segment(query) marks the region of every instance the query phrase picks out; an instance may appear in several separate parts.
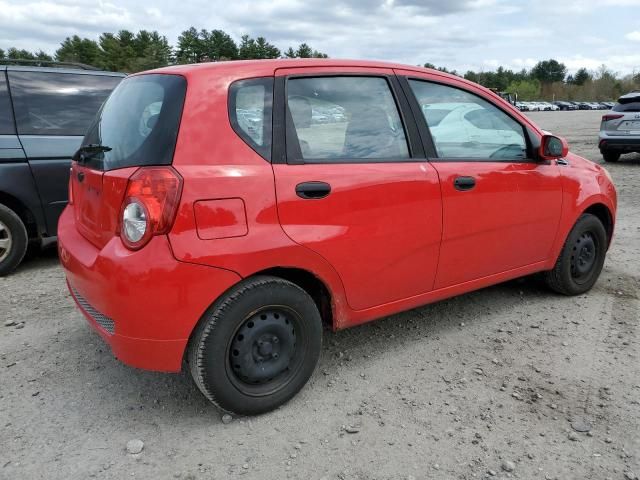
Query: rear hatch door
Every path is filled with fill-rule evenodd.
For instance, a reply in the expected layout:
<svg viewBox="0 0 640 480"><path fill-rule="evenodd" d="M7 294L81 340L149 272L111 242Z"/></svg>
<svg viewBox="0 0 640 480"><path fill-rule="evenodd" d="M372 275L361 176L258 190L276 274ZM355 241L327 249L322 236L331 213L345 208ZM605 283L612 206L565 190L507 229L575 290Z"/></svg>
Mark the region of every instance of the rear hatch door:
<svg viewBox="0 0 640 480"><path fill-rule="evenodd" d="M162 74L145 74L128 77L119 84L98 113L74 158L71 174L71 182L76 224L79 233L96 246L102 248L117 232L119 216L129 177L140 167L155 165L168 165L172 163L186 89L186 81L183 76Z"/></svg>

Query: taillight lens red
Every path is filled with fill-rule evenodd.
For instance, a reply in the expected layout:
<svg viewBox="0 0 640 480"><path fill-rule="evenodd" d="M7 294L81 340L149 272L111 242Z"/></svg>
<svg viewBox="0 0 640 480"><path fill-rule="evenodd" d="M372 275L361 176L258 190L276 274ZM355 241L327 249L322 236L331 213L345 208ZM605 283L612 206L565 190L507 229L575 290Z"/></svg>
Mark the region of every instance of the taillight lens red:
<svg viewBox="0 0 640 480"><path fill-rule="evenodd" d="M138 250L148 243L153 236L168 233L173 225L181 196L183 179L172 167L142 167L129 179L120 217L118 232L125 246L132 250Z"/></svg>
<svg viewBox="0 0 640 480"><path fill-rule="evenodd" d="M602 120L604 122L611 120L619 119L623 117L625 115L621 114L605 114L607 115L603 115Z"/></svg>

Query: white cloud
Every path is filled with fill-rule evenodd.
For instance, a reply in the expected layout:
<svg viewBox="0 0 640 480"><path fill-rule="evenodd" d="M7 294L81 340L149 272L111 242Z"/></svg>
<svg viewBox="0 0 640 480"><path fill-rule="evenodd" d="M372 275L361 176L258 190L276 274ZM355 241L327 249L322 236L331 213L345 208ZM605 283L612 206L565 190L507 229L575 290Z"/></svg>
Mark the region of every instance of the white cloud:
<svg viewBox="0 0 640 480"><path fill-rule="evenodd" d="M626 34L625 37L628 40L635 41L639 41L640 43L640 30L638 31L633 31Z"/></svg>

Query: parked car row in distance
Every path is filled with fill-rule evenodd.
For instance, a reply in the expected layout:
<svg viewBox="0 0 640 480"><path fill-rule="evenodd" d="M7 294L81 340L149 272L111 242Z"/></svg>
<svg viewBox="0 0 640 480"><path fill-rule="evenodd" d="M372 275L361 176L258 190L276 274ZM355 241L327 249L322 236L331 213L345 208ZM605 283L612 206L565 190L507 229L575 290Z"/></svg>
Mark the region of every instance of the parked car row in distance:
<svg viewBox="0 0 640 480"><path fill-rule="evenodd" d="M587 110L610 110L615 104L615 102L588 102L566 101L561 101L547 102L537 101L535 102L516 102L516 107L521 111L552 111Z"/></svg>

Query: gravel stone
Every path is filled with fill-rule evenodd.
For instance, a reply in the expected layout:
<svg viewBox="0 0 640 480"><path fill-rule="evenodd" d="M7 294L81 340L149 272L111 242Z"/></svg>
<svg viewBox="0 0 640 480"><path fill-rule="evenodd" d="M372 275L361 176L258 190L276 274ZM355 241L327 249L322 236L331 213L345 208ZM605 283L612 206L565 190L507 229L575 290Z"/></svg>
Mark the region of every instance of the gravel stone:
<svg viewBox="0 0 640 480"><path fill-rule="evenodd" d="M144 442L138 439L132 439L127 442L126 449L129 454L135 455L139 454L143 451L144 447Z"/></svg>
<svg viewBox="0 0 640 480"><path fill-rule="evenodd" d="M506 460L502 462L501 469L507 472L513 472L515 469L515 465L512 461Z"/></svg>
<svg viewBox="0 0 640 480"><path fill-rule="evenodd" d="M233 421L233 417L229 414L223 414L221 418L222 423L224 424L228 424L232 422Z"/></svg>

